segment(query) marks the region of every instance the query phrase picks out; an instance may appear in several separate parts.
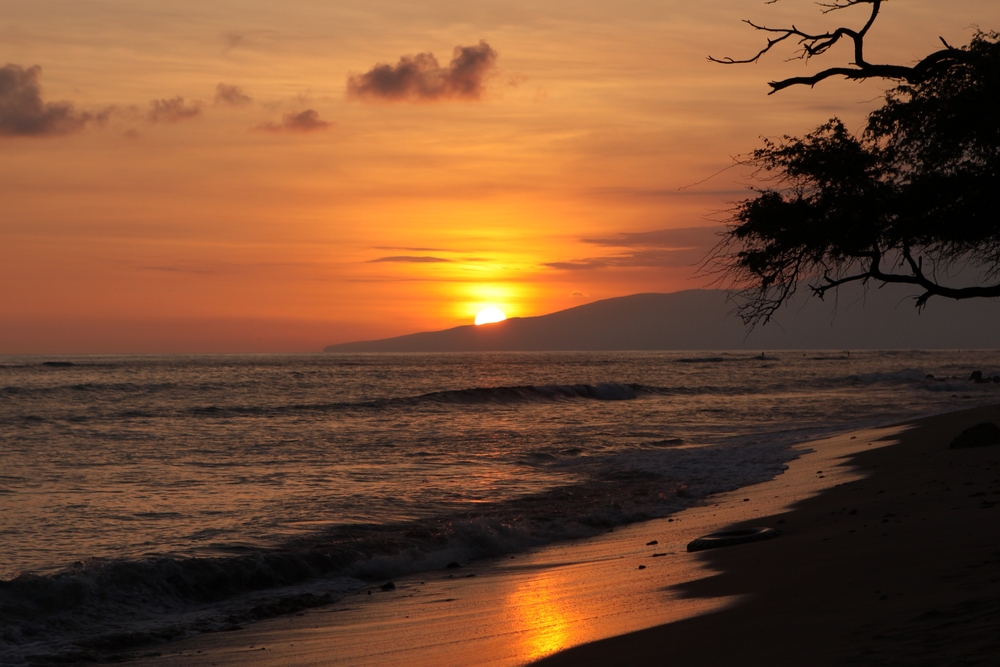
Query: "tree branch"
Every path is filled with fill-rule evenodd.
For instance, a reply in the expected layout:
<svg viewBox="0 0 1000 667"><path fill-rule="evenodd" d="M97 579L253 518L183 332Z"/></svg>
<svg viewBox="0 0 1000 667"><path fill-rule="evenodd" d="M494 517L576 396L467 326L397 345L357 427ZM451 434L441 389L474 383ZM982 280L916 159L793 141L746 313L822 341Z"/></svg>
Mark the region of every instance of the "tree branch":
<svg viewBox="0 0 1000 667"><path fill-rule="evenodd" d="M829 68L813 75L789 78L770 82L771 94L796 85L814 86L825 79L837 76L852 80L862 80L870 78L882 78L906 81L912 83L920 81L938 66L945 63L965 60L968 55L965 51L952 47L942 38L942 42L946 48L931 54L913 66L906 66L868 63L864 56L864 39L879 14L883 0L836 0L831 3L821 4L827 13L862 4L871 4L871 13L862 28L858 30L842 27L835 30L817 34L807 33L794 26L787 28L773 28L756 24L748 20L743 21L756 30L779 35L767 40L767 45L752 57L744 59L708 57L711 62L723 64L747 64L756 62L774 47L787 39L796 38L802 49L795 58L807 60L826 52L843 39L849 39L854 45L854 62L847 66Z"/></svg>
<svg viewBox="0 0 1000 667"><path fill-rule="evenodd" d="M954 288L941 285L926 277L922 270L922 262L914 259L908 245L902 248L903 259L910 268L911 274L884 273L880 267L882 253L876 249L865 255L871 262L867 271L834 280L828 276L824 276L825 283L818 285L810 285L813 294L821 299L831 289L835 289L844 284L860 281L865 282L872 279L885 283L895 283L917 285L925 290L917 299L916 308L923 308L932 296L941 296L958 300L971 298L1000 297L1000 283L994 285Z"/></svg>
<svg viewBox="0 0 1000 667"><path fill-rule="evenodd" d="M884 78L909 80L915 68L895 65L866 65L858 68L844 67L830 68L810 76L794 77L778 81L772 81L767 84L773 89L767 94L772 94L789 87L796 85L807 85L811 87L828 78L839 75L851 80L862 80L870 78Z"/></svg>

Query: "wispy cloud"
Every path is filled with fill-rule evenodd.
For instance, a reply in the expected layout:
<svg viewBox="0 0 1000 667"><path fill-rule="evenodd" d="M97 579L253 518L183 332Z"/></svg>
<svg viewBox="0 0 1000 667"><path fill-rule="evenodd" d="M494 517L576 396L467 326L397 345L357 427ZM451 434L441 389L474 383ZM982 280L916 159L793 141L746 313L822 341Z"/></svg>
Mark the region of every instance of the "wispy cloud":
<svg viewBox="0 0 1000 667"><path fill-rule="evenodd" d="M43 102L38 79L42 69L37 65L26 69L18 65L8 64L0 69L0 136L28 136L41 137L68 134L82 129L93 117L87 113L77 112L71 102Z"/></svg>
<svg viewBox="0 0 1000 667"><path fill-rule="evenodd" d="M707 190L690 187L678 188L647 188L625 187L600 187L598 188L588 188L584 192L594 196L601 197L635 199L686 198L695 197L713 196L726 197L736 197L745 195L745 189L736 188L728 189L715 189Z"/></svg>
<svg viewBox="0 0 1000 667"><path fill-rule="evenodd" d="M546 263L543 265L550 268L573 271L613 268L673 268L697 265L718 240L718 232L723 228L712 226L657 230L648 232L621 233L606 237L580 239L586 243L609 248L621 248L620 252L609 255Z"/></svg>
<svg viewBox="0 0 1000 667"><path fill-rule="evenodd" d="M450 64L443 68L432 53L403 56L395 66L388 64L378 64L366 73L350 75L347 82L348 97L368 101L397 102L402 101L429 102L453 99L466 100L476 100L481 99L485 86L486 77L494 66L498 55L484 40L474 46L456 46Z"/></svg>
<svg viewBox="0 0 1000 667"><path fill-rule="evenodd" d="M186 104L184 98L179 96L169 99L151 100L150 109L147 116L149 121L155 123L175 123L196 117L201 114L201 105L197 102Z"/></svg>
<svg viewBox="0 0 1000 667"><path fill-rule="evenodd" d="M263 29L261 30L237 31L236 30L228 31L222 35L224 46L223 52L227 53L233 49L247 46L249 42L253 41L252 38L265 35L269 36L273 36L278 33L274 30Z"/></svg>
<svg viewBox="0 0 1000 667"><path fill-rule="evenodd" d="M608 247L676 249L703 248L707 249L715 245L718 240L718 233L723 229L717 225L708 227L693 227L657 230L646 232L624 232L605 237L583 238L583 242Z"/></svg>
<svg viewBox="0 0 1000 667"><path fill-rule="evenodd" d="M391 256L368 260L368 263L381 263L385 262L406 263L449 263L453 260L430 256L414 256L404 255L402 256Z"/></svg>
<svg viewBox="0 0 1000 667"><path fill-rule="evenodd" d="M216 86L216 91L214 103L217 105L222 105L234 107L241 107L246 106L252 103L253 98L246 94L242 88L238 86L220 83Z"/></svg>
<svg viewBox="0 0 1000 667"><path fill-rule="evenodd" d="M321 119L317 111L308 109L301 112L294 114L293 113L285 114L281 123L270 122L259 125L255 129L268 132L290 132L307 133L325 130L331 127L332 123Z"/></svg>
<svg viewBox="0 0 1000 667"><path fill-rule="evenodd" d="M448 251L442 248L420 247L390 246L375 246L374 248L378 250L398 250L414 252L446 252Z"/></svg>

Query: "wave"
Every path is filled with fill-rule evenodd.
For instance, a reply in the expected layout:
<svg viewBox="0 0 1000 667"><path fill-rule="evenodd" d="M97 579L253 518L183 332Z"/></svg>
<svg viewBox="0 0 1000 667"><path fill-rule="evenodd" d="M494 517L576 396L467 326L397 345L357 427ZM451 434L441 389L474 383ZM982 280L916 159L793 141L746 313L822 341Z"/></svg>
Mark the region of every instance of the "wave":
<svg viewBox="0 0 1000 667"><path fill-rule="evenodd" d="M896 383L922 383L927 378L927 374L922 370L914 368L910 368L892 372L878 372L854 375L847 376L846 380L851 383L867 385L875 384Z"/></svg>
<svg viewBox="0 0 1000 667"><path fill-rule="evenodd" d="M134 395L140 393L148 394L171 391L182 388L175 382L145 383L122 382L116 383L84 382L78 383L43 386L27 386L9 385L0 387L0 395L32 397L33 396L48 397L61 394L78 392L124 394ZM206 389L210 387L182 387L186 390L192 390ZM224 387L220 384L218 388Z"/></svg>
<svg viewBox="0 0 1000 667"><path fill-rule="evenodd" d="M899 384L922 385L932 391L967 391L975 389L987 389L1000 384L990 381L975 383L968 375L944 377L936 377L919 369L911 368L892 372L881 372L847 376L846 381L852 384L870 385L879 384ZM984 376L991 378L993 374L989 373Z"/></svg>
<svg viewBox="0 0 1000 667"><path fill-rule="evenodd" d="M424 405L461 405L518 404L575 400L579 399L601 401L633 400L648 395L667 395L677 392L673 389L631 383L627 384L609 382L595 384L502 386L438 391L412 396L381 398L371 400L273 406L203 406L189 409L192 414L203 415L248 414L264 414L298 412L331 412L347 410L384 409L395 407L408 407Z"/></svg>
<svg viewBox="0 0 1000 667"><path fill-rule="evenodd" d="M591 458L577 450L541 463L564 467L582 481L502 502L480 504L460 513L392 524L348 524L331 527L271 550L243 548L241 553L211 558L155 557L138 560L98 560L77 563L64 571L49 575L27 573L0 583L0 653L31 662L106 659L110 652L198 633L230 629L259 619L331 602L368 584L414 572L442 569L449 563L518 552L558 540L592 536L620 525L671 514L710 494L772 478L794 454L783 446L719 446L681 450L653 442L649 448Z"/></svg>
<svg viewBox="0 0 1000 667"><path fill-rule="evenodd" d="M246 413L332 411L348 409L383 408L398 405L416 405L429 403L446 404L497 404L582 399L611 401L634 399L642 395L671 393L670 389L631 383L604 382L595 384L570 384L481 387L436 391L413 396L379 398L367 400L269 406L222 406L212 405L189 408L191 414ZM100 384L84 383L51 387L26 387L12 386L0 387L0 395L18 396L50 394L60 392L106 392L114 394L150 393L178 389L177 383L160 383L145 385L126 383ZM132 413L115 413L120 417L154 415L138 411ZM187 391L208 389L208 387L182 387Z"/></svg>
<svg viewBox="0 0 1000 667"><path fill-rule="evenodd" d="M617 400L632 400L643 394L655 394L667 391L663 388L645 386L638 384L623 384L611 382L592 385L585 384L563 385L549 385L478 388L433 392L407 399L397 399L402 402L413 403L426 402L460 404L509 403L573 399L586 399L612 401Z"/></svg>
<svg viewBox="0 0 1000 667"><path fill-rule="evenodd" d="M747 356L743 355L737 356L733 355L725 356L695 357L680 358L673 361L676 363L714 363L737 362L768 361L779 361L780 357L770 356L766 356L763 352L759 355Z"/></svg>

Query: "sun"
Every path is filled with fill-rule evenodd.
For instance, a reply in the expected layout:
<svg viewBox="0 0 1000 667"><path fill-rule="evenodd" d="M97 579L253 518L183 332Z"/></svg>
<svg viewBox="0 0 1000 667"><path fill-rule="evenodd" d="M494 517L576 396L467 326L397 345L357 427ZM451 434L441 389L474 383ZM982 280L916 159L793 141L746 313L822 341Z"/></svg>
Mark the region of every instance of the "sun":
<svg viewBox="0 0 1000 667"><path fill-rule="evenodd" d="M507 319L506 315L500 310L494 307L487 307L478 312L475 318L475 324L479 325L500 322Z"/></svg>

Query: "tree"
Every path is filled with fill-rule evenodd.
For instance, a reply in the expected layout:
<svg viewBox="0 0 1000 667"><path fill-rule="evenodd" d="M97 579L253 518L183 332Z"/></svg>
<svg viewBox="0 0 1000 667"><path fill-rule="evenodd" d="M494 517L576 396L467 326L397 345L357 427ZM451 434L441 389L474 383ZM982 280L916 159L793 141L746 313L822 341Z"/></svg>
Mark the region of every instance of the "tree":
<svg viewBox="0 0 1000 667"><path fill-rule="evenodd" d="M766 47L749 59L710 59L725 64L752 63L788 39L799 44L798 58L808 59L825 53L842 40L853 42L854 62L847 66L827 68L814 75L771 82L771 94L795 85L813 86L833 76L850 79L885 78L898 84L886 93L883 106L870 114L862 132L855 136L836 117L805 136L768 140L740 163L753 167L755 176L771 183L770 187L753 187L756 196L737 203L727 231L707 260L737 298L737 312L748 326L764 323L805 283L819 298L847 283L901 283L920 287L915 306L922 308L933 295L955 299L1000 296L1000 76L1000 33L977 31L968 45L958 48L947 45L911 66L871 64L864 57L864 41L881 8L882 0L839 0L824 6L827 12L868 4L871 12L861 30L842 27L815 35L795 28L773 28L746 22L769 36ZM974 285L957 286L945 284L960 271L976 273Z"/></svg>

